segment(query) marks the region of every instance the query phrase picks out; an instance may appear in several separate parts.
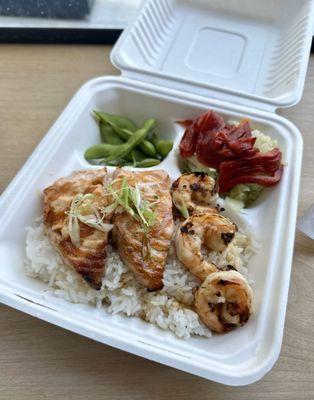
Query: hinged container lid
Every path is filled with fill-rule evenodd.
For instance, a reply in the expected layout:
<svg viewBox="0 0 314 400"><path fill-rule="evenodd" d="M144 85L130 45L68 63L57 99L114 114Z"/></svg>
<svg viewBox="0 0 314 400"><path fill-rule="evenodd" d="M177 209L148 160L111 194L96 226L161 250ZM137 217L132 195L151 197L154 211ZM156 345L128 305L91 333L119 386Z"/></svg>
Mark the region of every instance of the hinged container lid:
<svg viewBox="0 0 314 400"><path fill-rule="evenodd" d="M120 37L111 54L112 63L122 71L123 76L193 93L197 95L212 97L256 108L275 110L275 108L291 106L299 101L302 94L312 37L312 28L313 0L227 0L145 0L140 7L136 16Z"/></svg>

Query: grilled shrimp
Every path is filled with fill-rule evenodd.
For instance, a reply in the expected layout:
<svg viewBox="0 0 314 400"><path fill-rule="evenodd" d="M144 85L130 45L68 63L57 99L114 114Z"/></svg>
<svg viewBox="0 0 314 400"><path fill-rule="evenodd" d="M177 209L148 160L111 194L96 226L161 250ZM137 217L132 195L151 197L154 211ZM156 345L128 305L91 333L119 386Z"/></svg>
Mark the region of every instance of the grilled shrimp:
<svg viewBox="0 0 314 400"><path fill-rule="evenodd" d="M173 202L175 206L185 218L194 213L205 212L209 210L215 211L215 209L211 206L218 196L217 193L216 180L203 172L196 172L194 173L188 173L181 176L175 181L173 182L171 190Z"/></svg>
<svg viewBox="0 0 314 400"><path fill-rule="evenodd" d="M191 215L186 220L177 231L175 237L175 242L177 257L191 273L202 280L206 279L209 274L218 270L214 264L206 260L202 252L202 246L204 246L210 251L215 251L220 252L224 251L233 238L237 229L236 225L221 215L211 212Z"/></svg>
<svg viewBox="0 0 314 400"><path fill-rule="evenodd" d="M238 326L242 326L247 322L252 311L252 301L253 293L251 288L245 278L239 273L235 271L219 271L209 275L195 293L195 305L196 311L201 319L208 328L217 333L223 333L231 330Z"/></svg>

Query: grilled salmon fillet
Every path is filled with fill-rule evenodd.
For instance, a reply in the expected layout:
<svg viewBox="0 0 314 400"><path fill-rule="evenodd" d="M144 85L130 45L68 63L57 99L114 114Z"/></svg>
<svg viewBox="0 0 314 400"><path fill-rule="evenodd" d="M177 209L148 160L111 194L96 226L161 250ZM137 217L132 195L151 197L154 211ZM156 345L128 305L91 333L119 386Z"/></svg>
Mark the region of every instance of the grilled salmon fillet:
<svg viewBox="0 0 314 400"><path fill-rule="evenodd" d="M144 286L151 290L157 290L163 287L163 278L164 268L174 229L174 225L172 211L172 201L170 193L170 179L168 175L165 171L159 170L135 172L123 170L118 168L114 172L112 185L117 191L121 187L124 176L127 184L134 188L137 184L140 189L142 197L149 203L153 204L153 210L155 214L155 220L153 224L146 235L141 228L141 223L124 210L117 209L113 218L113 229L112 234L118 250L121 259L133 272L138 282Z"/></svg>
<svg viewBox="0 0 314 400"><path fill-rule="evenodd" d="M70 209L73 198L78 194L85 194L90 193L94 195L93 204L96 207L103 207L107 205L109 200L104 190L104 184L107 180L107 170L104 168L100 170L93 170L79 171L72 173L69 177L59 179L55 183L44 190L44 199L43 203L44 221L46 231L52 244L57 250L61 256L64 263L68 266L73 267L94 289L100 289L104 272L107 252L108 233L96 229L80 222L79 221L80 233L80 244L76 247L71 240L68 227L69 221L69 217L67 213ZM110 216L107 219L109 223Z"/></svg>

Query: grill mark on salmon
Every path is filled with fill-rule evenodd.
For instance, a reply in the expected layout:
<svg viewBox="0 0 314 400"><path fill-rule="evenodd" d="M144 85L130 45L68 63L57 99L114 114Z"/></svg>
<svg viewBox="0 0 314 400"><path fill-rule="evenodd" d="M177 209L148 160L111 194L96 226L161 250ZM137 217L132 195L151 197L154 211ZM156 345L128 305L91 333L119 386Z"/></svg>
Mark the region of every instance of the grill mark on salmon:
<svg viewBox="0 0 314 400"><path fill-rule="evenodd" d="M113 187L118 190L121 186L123 177L125 177L128 185L134 188L136 184L140 184L143 189L141 191L143 198L151 203L158 199L158 203L154 207L154 211L156 215L155 223L149 230L147 237L149 243L150 253L148 257L144 259L143 254L143 245L145 238L141 228L140 222L135 219L125 211L117 210L113 219L113 237L121 259L133 272L138 282L150 290L159 290L164 286L162 282L167 255L170 245L174 229L174 225L172 211L172 201L170 193L170 179L167 173L161 170L143 171L137 172L125 171L121 169L116 169L113 178Z"/></svg>
<svg viewBox="0 0 314 400"><path fill-rule="evenodd" d="M43 204L45 229L52 244L58 251L65 265L74 268L89 285L98 290L101 288L102 280L104 273L107 253L108 233L101 231L82 223L79 220L80 234L80 244L77 248L71 241L68 228L69 217L66 213L70 209L73 198L80 193L85 194L90 193L94 195L93 203L97 207L103 207L108 205L110 195L106 196L105 189L103 185L107 180L107 170L104 168L100 170L79 171L72 173L69 177L59 179L55 183L44 190L44 200ZM109 215L104 222L109 222L111 217Z"/></svg>

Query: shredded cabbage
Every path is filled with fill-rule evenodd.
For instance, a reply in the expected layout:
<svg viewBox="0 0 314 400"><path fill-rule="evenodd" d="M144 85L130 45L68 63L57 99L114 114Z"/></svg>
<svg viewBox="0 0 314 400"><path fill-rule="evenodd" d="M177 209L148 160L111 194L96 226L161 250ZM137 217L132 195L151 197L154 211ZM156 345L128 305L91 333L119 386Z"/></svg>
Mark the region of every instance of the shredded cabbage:
<svg viewBox="0 0 314 400"><path fill-rule="evenodd" d="M247 184L238 184L232 188L228 195L231 198L243 202L247 206L251 205L260 195L264 188L260 184L249 183ZM252 134L256 139L254 146L256 148L263 153L270 151L277 147L277 141L273 139L269 136L264 134L258 130L253 130Z"/></svg>
<svg viewBox="0 0 314 400"><path fill-rule="evenodd" d="M260 152L265 153L272 150L278 146L277 141L273 139L269 136L264 134L258 130L253 130L252 132L252 136L256 138L255 142L254 147L258 149Z"/></svg>
<svg viewBox="0 0 314 400"><path fill-rule="evenodd" d="M227 210L232 210L238 213L239 212L243 209L245 205L244 202L232 198L227 196L225 199L225 201L224 205Z"/></svg>
<svg viewBox="0 0 314 400"><path fill-rule="evenodd" d="M183 168L184 172L193 172L191 173L198 172L203 172L209 175L215 179L217 178L217 171L216 169L207 167L203 165L198 161L196 156L192 156L183 160Z"/></svg>
<svg viewBox="0 0 314 400"><path fill-rule="evenodd" d="M260 185L258 184L251 183L247 184L239 184L233 187L228 194L229 197L235 200L243 202L246 206L247 206L253 203L260 195L264 188Z"/></svg>

